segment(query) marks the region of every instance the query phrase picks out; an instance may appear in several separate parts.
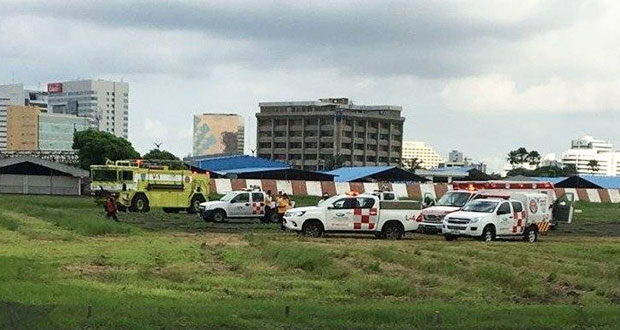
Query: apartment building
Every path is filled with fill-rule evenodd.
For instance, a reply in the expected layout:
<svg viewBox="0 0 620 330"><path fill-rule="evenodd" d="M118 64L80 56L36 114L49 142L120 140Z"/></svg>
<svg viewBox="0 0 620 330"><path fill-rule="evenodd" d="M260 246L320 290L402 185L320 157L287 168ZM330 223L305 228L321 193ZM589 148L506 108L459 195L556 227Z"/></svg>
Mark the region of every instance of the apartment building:
<svg viewBox="0 0 620 330"><path fill-rule="evenodd" d="M600 139L596 139L591 136L584 136L571 142L571 148L562 154L562 165L574 165L578 174L593 174L615 176L620 174L620 151L613 151L613 146L610 142Z"/></svg>
<svg viewBox="0 0 620 330"><path fill-rule="evenodd" d="M341 157L343 166L401 166L404 117L401 116L402 107L387 105L356 105L346 98L328 98L315 101L271 102L259 103L260 111L257 115L257 153L259 157L285 162L297 168L307 170L322 170L330 160Z"/></svg>
<svg viewBox="0 0 620 330"><path fill-rule="evenodd" d="M444 162L440 155L431 147L420 141L403 141L403 149L402 158L404 167L409 167L411 166L410 162L414 159L416 159L420 162L419 166L425 169L429 169L434 168L439 166L439 164Z"/></svg>

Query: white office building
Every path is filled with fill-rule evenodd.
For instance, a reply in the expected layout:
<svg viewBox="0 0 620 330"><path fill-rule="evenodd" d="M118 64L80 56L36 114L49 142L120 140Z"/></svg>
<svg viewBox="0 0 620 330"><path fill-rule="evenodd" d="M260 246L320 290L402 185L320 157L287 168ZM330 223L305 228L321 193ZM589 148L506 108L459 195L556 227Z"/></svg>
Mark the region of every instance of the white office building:
<svg viewBox="0 0 620 330"><path fill-rule="evenodd" d="M432 147L427 145L423 142L419 141L404 141L402 151L402 159L404 167L409 167L411 159L417 158L420 162L420 167L427 169L438 167L443 160L439 155Z"/></svg>
<svg viewBox="0 0 620 330"><path fill-rule="evenodd" d="M585 136L576 140L572 140L570 149L562 154L562 163L565 165L574 165L579 174L587 174L606 175L613 176L620 175L620 151L613 151L613 146L610 142L593 138L592 136ZM598 165L593 169L592 160Z"/></svg>
<svg viewBox="0 0 620 330"><path fill-rule="evenodd" d="M87 118L89 123L89 127L102 131L108 132L120 137L128 138L128 129L129 85L125 82L118 82L102 80L82 80L80 81L72 81L48 84L48 112L58 114L69 114Z"/></svg>

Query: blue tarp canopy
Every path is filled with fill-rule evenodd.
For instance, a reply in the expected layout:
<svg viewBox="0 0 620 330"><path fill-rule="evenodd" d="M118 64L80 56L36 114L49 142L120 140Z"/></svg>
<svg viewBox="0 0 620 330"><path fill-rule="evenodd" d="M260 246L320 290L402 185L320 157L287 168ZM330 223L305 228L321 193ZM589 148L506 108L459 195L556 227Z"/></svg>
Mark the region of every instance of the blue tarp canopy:
<svg viewBox="0 0 620 330"><path fill-rule="evenodd" d="M343 182L371 182L375 181L388 182L425 182L426 179L408 171L402 169L395 166L377 166L373 167L342 167L334 170L323 172L327 174L334 175L334 181Z"/></svg>
<svg viewBox="0 0 620 330"><path fill-rule="evenodd" d="M202 171L209 171L213 177L241 178L252 179L298 180L329 181L333 181L333 175L316 172L306 171L295 169L285 163L247 155L221 155L217 156L203 156L188 158L186 163L196 169Z"/></svg>

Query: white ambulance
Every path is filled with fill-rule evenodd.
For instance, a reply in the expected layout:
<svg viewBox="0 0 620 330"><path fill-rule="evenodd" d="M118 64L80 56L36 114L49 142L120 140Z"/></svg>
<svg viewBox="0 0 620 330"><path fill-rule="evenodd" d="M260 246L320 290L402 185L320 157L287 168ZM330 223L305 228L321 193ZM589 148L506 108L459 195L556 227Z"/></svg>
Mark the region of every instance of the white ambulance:
<svg viewBox="0 0 620 330"><path fill-rule="evenodd" d="M451 190L447 191L435 204L422 210L420 214L416 219L422 232L428 234L432 234L441 233L443 220L446 215L459 210L472 200L482 193L497 193L497 194L518 192L539 193L545 194L550 202L554 202L555 196L553 185L549 182L509 181L465 181L452 183ZM569 204L572 206L572 199ZM555 220L552 225L556 224Z"/></svg>
<svg viewBox="0 0 620 330"><path fill-rule="evenodd" d="M454 240L461 236L475 237L485 241L491 241L497 238L516 239L521 238L532 243L537 241L539 233L543 233L549 230L551 221L553 216L552 209L548 196L542 193L532 193L513 192L506 194L480 194L469 202L460 210L449 214L444 217L442 227L442 232L446 240Z"/></svg>
<svg viewBox="0 0 620 330"><path fill-rule="evenodd" d="M365 194L349 193L331 197L316 206L289 209L284 216L285 226L288 230L295 231L309 237L320 237L326 232L339 232L375 234L377 238L400 239L407 232L415 231L419 225L414 221L420 210L420 203L415 201L383 201L375 194Z"/></svg>

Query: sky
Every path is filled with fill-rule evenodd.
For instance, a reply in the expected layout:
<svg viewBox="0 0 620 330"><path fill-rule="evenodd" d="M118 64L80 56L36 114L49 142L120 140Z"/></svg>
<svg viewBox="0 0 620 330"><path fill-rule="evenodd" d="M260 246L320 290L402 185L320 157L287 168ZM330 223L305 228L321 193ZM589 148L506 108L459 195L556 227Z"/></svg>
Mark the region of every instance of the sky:
<svg viewBox="0 0 620 330"><path fill-rule="evenodd" d="M138 151L145 152L161 141L162 147L184 157L192 151L192 115L207 112L234 112L246 117L246 151L255 145L258 102L314 100L327 97L347 97L357 104L383 104L403 106L406 140L426 141L444 157L455 148L474 160L487 162L491 171L499 171L508 152L519 147L560 154L570 147L570 140L586 134L620 144L620 0L485 0L471 1L449 0L363 1L225 0L219 1L99 0L0 0L0 83L22 83L29 87L45 87L48 82L82 79L122 80L130 83L129 138Z"/></svg>

